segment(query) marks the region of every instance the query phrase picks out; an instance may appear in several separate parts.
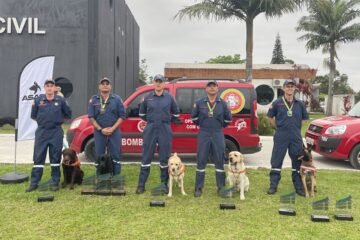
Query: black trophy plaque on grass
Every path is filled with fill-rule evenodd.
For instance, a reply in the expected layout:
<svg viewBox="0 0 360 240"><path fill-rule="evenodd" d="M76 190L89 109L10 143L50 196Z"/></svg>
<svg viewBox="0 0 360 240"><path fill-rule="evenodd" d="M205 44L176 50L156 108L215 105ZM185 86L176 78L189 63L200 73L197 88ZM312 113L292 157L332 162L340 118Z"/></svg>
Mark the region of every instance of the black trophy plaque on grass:
<svg viewBox="0 0 360 240"><path fill-rule="evenodd" d="M222 200L221 201L219 205L219 208L222 210L234 210L236 209L236 205L235 205L233 197L233 193L237 190L235 190L235 187L229 187L227 188L225 187L220 189L219 193L218 193Z"/></svg>
<svg viewBox="0 0 360 240"><path fill-rule="evenodd" d="M150 207L165 207L165 197L166 187L163 183L151 189L151 196Z"/></svg>
<svg viewBox="0 0 360 240"><path fill-rule="evenodd" d="M294 216L296 215L295 204L296 194L295 192L291 192L280 196L280 206L278 210L279 215Z"/></svg>
<svg viewBox="0 0 360 240"><path fill-rule="evenodd" d="M326 198L316 201L312 203L313 214L311 216L311 220L314 222L329 222L330 220L329 213L328 215L329 205L329 199L327 196Z"/></svg>
<svg viewBox="0 0 360 240"><path fill-rule="evenodd" d="M38 196L37 201L40 202L47 202L52 201L54 200L54 196L50 190L50 181L47 182L43 183L42 183L38 185L38 189L40 193L40 196Z"/></svg>
<svg viewBox="0 0 360 240"><path fill-rule="evenodd" d="M125 186L125 177L119 174L114 176L113 176L111 180L111 194L114 196L124 196L126 195Z"/></svg>
<svg viewBox="0 0 360 240"><path fill-rule="evenodd" d="M347 196L339 197L337 201L336 200L335 210L336 208L335 217L336 220L349 221L353 221L352 210L352 196L350 195Z"/></svg>

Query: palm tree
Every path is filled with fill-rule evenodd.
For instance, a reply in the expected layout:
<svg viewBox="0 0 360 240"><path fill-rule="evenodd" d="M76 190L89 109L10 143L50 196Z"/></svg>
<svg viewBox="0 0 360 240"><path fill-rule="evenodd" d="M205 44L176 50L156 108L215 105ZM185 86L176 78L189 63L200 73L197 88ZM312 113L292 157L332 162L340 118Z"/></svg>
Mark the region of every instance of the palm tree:
<svg viewBox="0 0 360 240"><path fill-rule="evenodd" d="M298 39L307 41L306 46L308 51L315 50L321 47L323 52L324 53L330 53L329 65L330 71L329 75L328 102L326 110L327 115L332 115L333 91L333 83L335 71L336 71L335 58L337 58L338 60L336 48L340 43L354 42L352 41L360 40L360 24L356 23L350 24L354 19L360 16L360 10L354 9L360 2L360 0L314 0L309 2L308 9L310 15L302 17L299 21L296 30L307 32Z"/></svg>
<svg viewBox="0 0 360 240"><path fill-rule="evenodd" d="M283 13L292 12L297 8L298 4L302 0L194 0L200 3L185 7L178 12L174 18L183 19L186 15L190 19L195 18L199 19L203 17L207 19L213 19L217 21L222 20L234 19L246 22L246 78L250 83L252 79L252 66L253 58L252 60L253 46L253 24L255 17L262 13L264 13L268 18L277 16L280 17Z"/></svg>

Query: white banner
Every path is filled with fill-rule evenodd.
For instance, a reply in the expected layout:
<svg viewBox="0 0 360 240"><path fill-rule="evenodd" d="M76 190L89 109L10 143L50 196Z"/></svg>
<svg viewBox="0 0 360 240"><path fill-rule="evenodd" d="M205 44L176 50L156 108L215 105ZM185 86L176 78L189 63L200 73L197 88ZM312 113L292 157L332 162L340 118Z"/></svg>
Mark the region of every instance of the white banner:
<svg viewBox="0 0 360 240"><path fill-rule="evenodd" d="M55 58L54 56L46 56L44 57L36 58L27 64L24 68L20 76L19 85L18 113L17 130L17 140L27 140L34 139L35 135L35 131L37 127L37 123L31 119L31 110L34 99L42 93L44 93L44 84L47 79L52 79L53 75L54 62Z"/></svg>

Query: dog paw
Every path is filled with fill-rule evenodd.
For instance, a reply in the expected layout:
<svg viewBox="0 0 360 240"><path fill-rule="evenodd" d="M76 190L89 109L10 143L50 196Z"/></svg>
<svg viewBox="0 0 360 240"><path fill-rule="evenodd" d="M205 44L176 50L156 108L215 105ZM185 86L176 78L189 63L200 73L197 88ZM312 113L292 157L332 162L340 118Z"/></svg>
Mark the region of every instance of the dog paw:
<svg viewBox="0 0 360 240"><path fill-rule="evenodd" d="M186 196L187 194L184 192L182 192L182 195Z"/></svg>
<svg viewBox="0 0 360 240"><path fill-rule="evenodd" d="M70 190L74 190L74 186L72 186L71 185Z"/></svg>
<svg viewBox="0 0 360 240"><path fill-rule="evenodd" d="M172 197L172 194L170 193L166 196L171 197Z"/></svg>
<svg viewBox="0 0 360 240"><path fill-rule="evenodd" d="M245 197L244 196L240 196L240 200L245 200Z"/></svg>

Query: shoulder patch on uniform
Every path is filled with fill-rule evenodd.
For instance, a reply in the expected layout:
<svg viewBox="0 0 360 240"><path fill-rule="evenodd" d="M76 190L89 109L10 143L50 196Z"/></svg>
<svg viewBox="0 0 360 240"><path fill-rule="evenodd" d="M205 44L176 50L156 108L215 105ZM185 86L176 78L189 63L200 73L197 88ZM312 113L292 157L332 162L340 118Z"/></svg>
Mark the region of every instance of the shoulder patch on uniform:
<svg viewBox="0 0 360 240"><path fill-rule="evenodd" d="M196 108L196 102L193 106L193 108Z"/></svg>

